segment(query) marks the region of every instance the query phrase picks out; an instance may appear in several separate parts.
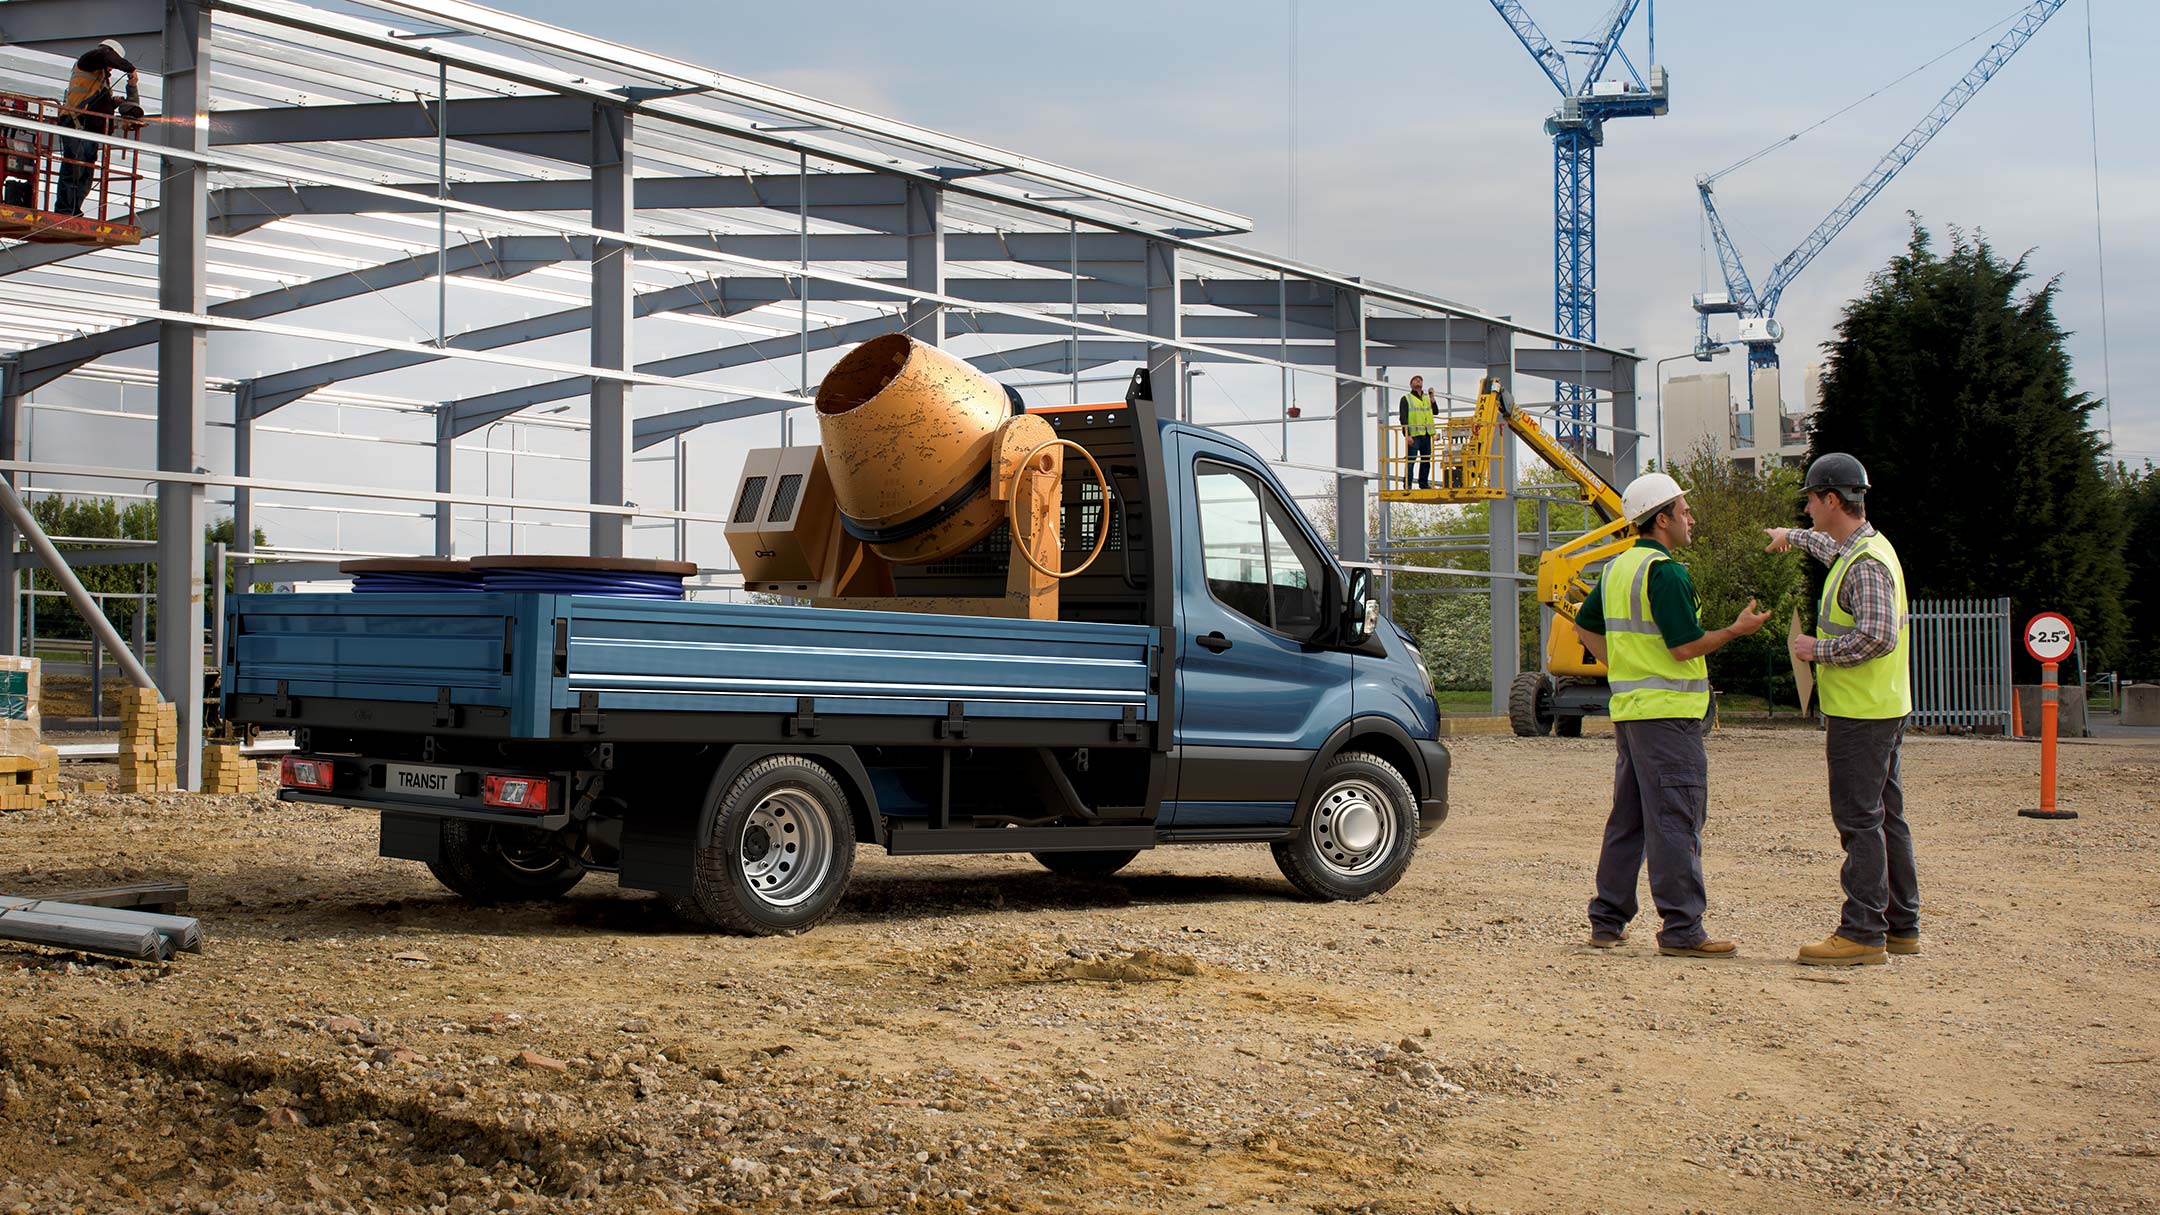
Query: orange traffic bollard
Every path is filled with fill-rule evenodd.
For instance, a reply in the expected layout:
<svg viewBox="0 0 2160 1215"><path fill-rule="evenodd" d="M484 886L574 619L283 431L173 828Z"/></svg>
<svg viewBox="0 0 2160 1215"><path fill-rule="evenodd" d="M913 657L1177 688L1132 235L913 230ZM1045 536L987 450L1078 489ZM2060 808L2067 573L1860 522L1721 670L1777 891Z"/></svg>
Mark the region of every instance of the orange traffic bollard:
<svg viewBox="0 0 2160 1215"><path fill-rule="evenodd" d="M2042 663L2041 706L2041 767L2040 804L2037 809L2020 809L2019 814L2025 817L2055 820L2078 818L2077 812L2058 808L2056 804L2056 769L2059 699L2056 662Z"/></svg>

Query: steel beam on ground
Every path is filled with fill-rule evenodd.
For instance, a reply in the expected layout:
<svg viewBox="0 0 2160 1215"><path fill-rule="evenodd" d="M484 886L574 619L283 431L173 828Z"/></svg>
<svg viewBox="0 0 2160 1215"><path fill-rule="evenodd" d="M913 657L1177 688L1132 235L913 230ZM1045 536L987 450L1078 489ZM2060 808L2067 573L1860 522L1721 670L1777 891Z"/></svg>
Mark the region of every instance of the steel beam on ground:
<svg viewBox="0 0 2160 1215"><path fill-rule="evenodd" d="M1489 601L1490 609L1491 670L1490 687L1492 711L1496 714L1506 713L1512 685L1520 667L1521 633L1519 619L1518 525L1515 493L1518 476L1517 444L1511 434L1501 441L1501 481L1504 497L1488 502L1488 571L1492 578ZM1486 373L1512 396L1514 367L1513 333L1497 326L1489 331L1485 345Z"/></svg>
<svg viewBox="0 0 2160 1215"><path fill-rule="evenodd" d="M199 789L204 671L200 631L204 601L204 494L201 486L167 481L159 484L158 684L165 698L176 705L179 725L178 784L185 790ZM160 181L164 229L158 241L159 306L164 312L201 313L205 308L207 169L201 159L164 158ZM157 467L161 472L192 473L203 464L199 451L205 393L207 335L201 326L169 319L158 321ZM163 107L174 118L155 125L161 139L172 147L198 153L208 152L206 119L211 111L211 15L199 0L168 0L164 23Z"/></svg>
<svg viewBox="0 0 2160 1215"><path fill-rule="evenodd" d="M1150 337L1174 343L1184 340L1182 326L1180 251L1168 242L1150 241L1146 249L1146 282L1145 293L1147 332ZM1182 420L1186 417L1181 353L1177 346L1158 342L1147 344L1143 357L1150 374L1155 405L1162 416Z"/></svg>
<svg viewBox="0 0 2160 1215"><path fill-rule="evenodd" d="M1335 464L1340 468L1364 468L1365 389L1361 381L1367 373L1366 336L1363 296L1351 289L1334 289L1334 370L1359 379L1335 382ZM1336 477L1336 544L1338 556L1347 561L1364 561L1368 556L1366 501L1367 477L1338 473Z"/></svg>
<svg viewBox="0 0 2160 1215"><path fill-rule="evenodd" d="M602 239L595 244L591 272L591 362L596 368L624 370L630 369L634 289L632 248L626 244ZM629 231L634 215L634 119L625 109L591 108L591 219L597 229ZM630 474L630 386L622 380L595 377L590 388L590 503L618 506L625 504ZM589 552L596 556L625 556L628 534L627 521L620 515L594 514L589 519Z"/></svg>
<svg viewBox="0 0 2160 1215"><path fill-rule="evenodd" d="M911 289L945 295L945 258L941 189L933 183L909 182L906 189L906 283ZM944 305L920 298L909 301L904 316L905 333L930 345L943 347L947 327Z"/></svg>

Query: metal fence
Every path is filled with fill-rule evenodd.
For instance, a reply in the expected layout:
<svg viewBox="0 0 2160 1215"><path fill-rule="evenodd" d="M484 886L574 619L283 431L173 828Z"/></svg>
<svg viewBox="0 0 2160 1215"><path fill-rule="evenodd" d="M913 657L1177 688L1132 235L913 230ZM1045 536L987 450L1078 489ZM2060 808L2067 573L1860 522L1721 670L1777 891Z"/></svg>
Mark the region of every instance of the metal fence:
<svg viewBox="0 0 2160 1215"><path fill-rule="evenodd" d="M1911 631L1910 652L1913 705L1911 726L1960 726L2009 732L2012 718L2011 648L2012 640L2009 598L1913 600L1909 603Z"/></svg>

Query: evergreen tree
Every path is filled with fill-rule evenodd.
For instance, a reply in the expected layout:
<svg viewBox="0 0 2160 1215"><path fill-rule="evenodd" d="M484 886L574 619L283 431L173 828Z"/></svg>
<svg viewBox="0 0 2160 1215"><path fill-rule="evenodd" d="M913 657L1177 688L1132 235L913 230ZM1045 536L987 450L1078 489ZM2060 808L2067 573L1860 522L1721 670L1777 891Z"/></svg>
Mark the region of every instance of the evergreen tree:
<svg viewBox="0 0 2160 1215"><path fill-rule="evenodd" d="M2103 441L2088 422L2099 401L2070 389L2070 364L2052 308L2056 280L2029 290L2027 260L2004 261L1985 240L1952 228L1949 254L1937 254L1930 235L1914 218L1909 248L1871 278L1867 293L1847 305L1830 353L1821 406L1813 420L1810 456L1838 450L1858 456L1871 474L1868 517L1897 545L1913 597L2011 597L2017 622L2041 610L2064 611L2103 668L2119 654L2127 629L2121 600L2126 583L2122 498L2102 478ZM2017 646L2021 671L2031 664Z"/></svg>
<svg viewBox="0 0 2160 1215"><path fill-rule="evenodd" d="M2127 513L2125 555L2128 581L2124 602L2128 619L2128 642L2118 668L2123 676L2147 680L2160 679L2160 469L2148 464L2141 470L2124 470L2120 478Z"/></svg>
<svg viewBox="0 0 2160 1215"><path fill-rule="evenodd" d="M1807 589L1801 553L1766 553L1762 528L1785 522L1800 494L1801 475L1797 469L1775 465L1757 472L1741 469L1706 442L1670 471L1685 489L1695 524L1693 541L1677 555L1689 568L1704 626L1715 629L1731 621L1752 599L1772 616L1764 629L1728 644L1707 658L1713 686L1723 691L1767 695L1774 700L1797 704L1786 645L1791 610L1805 601Z"/></svg>

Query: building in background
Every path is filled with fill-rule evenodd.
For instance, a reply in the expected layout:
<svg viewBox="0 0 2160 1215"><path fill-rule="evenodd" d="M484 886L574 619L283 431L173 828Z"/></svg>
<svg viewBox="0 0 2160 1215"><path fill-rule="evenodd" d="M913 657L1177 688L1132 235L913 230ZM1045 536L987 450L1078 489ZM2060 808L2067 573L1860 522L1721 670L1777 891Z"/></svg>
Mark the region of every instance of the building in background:
<svg viewBox="0 0 2160 1215"><path fill-rule="evenodd" d="M1808 444L1808 420L1821 403L1822 365L1810 363L1802 380L1800 409L1791 411L1780 397L1777 368L1759 371L1754 396L1758 409L1750 411L1734 399L1731 373L1715 372L1669 378L1663 385L1663 445L1668 463L1683 464L1705 446L1750 471L1774 463L1798 463L1804 460Z"/></svg>

